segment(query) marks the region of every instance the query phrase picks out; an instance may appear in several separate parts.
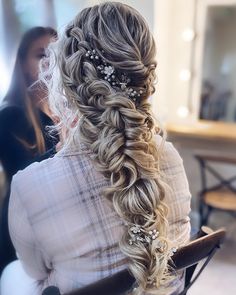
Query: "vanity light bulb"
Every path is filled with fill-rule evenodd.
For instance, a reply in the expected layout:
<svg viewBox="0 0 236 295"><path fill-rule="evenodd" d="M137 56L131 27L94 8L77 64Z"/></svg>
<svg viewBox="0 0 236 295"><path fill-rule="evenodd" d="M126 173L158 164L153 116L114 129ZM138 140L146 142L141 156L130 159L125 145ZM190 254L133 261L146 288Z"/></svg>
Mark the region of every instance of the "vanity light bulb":
<svg viewBox="0 0 236 295"><path fill-rule="evenodd" d="M195 36L195 35L194 31L190 28L187 28L183 31L182 35L182 39L187 42L189 42L193 41L193 40Z"/></svg>
<svg viewBox="0 0 236 295"><path fill-rule="evenodd" d="M186 118L189 114L189 109L185 106L181 106L177 109L177 113L178 117L182 118Z"/></svg>
<svg viewBox="0 0 236 295"><path fill-rule="evenodd" d="M185 81L189 81L191 77L191 73L190 70L186 69L184 69L180 71L179 76L180 80Z"/></svg>

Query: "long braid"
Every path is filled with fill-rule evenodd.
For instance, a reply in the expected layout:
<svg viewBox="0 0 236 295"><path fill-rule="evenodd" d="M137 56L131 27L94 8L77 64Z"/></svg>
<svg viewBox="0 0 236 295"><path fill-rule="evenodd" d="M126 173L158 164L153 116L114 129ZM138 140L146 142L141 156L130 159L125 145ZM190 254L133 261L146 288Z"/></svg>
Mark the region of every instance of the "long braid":
<svg viewBox="0 0 236 295"><path fill-rule="evenodd" d="M166 185L162 181L158 167L159 155L154 137L155 133L155 125L148 100L149 96L154 92L155 68L155 47L153 39L143 19L136 11L125 5L118 3L107 2L82 11L67 28L64 36L59 43L58 56L58 62L60 70L62 89L72 105L79 110L81 118L78 124L78 132L79 140L89 147L92 152L96 167L104 176L110 180L110 185L103 193L112 201L115 210L128 226L124 230L124 234L120 245L121 249L129 259L129 267L139 285L137 293L147 290L154 293L158 287L159 294L166 294L166 288L162 286L170 279L168 272L168 263L170 246L167 237L167 209L164 202L166 191ZM144 92L137 102L132 101L125 93L114 88L106 81L100 77L93 62L85 58L86 51L96 48L100 57L110 63L119 71L125 71L132 81L132 86L142 88ZM147 232L157 229L160 237L147 244L138 240L132 241L132 227L138 225ZM158 243L162 243L162 248L159 247Z"/></svg>

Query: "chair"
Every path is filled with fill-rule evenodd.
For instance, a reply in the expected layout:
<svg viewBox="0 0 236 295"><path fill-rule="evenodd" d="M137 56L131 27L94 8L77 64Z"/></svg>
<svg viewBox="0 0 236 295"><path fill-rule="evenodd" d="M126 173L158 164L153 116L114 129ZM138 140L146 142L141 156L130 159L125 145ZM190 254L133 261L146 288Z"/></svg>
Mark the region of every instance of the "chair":
<svg viewBox="0 0 236 295"><path fill-rule="evenodd" d="M214 231L207 227L202 227L195 240L184 246L175 253L170 262L171 267L175 270L181 270L186 269L185 284L185 289L178 295L186 295L189 289L199 276L222 243L225 237L225 229ZM135 283L134 277L130 274L128 270L124 270L116 274L94 283L66 294L67 295L125 295L127 291L131 290ZM59 289L51 286L45 289L42 295L60 295ZM203 260L204 259L206 260L193 278L193 275L199 262Z"/></svg>
<svg viewBox="0 0 236 295"><path fill-rule="evenodd" d="M231 165L236 165L236 157L229 156L225 156L210 154L212 155L203 154L194 155L200 166L202 188L199 194L200 200L199 210L200 218L200 226L207 225L210 215L213 210L214 209L226 211L231 213L236 212L236 187L232 184L236 179L236 175L232 177L225 179L220 172L216 168L212 167L212 163L217 163ZM213 185L209 185L209 177L210 175L214 177L215 180L217 180L217 184Z"/></svg>
<svg viewBox="0 0 236 295"><path fill-rule="evenodd" d="M180 248L175 254L172 259L173 260L172 264L175 270L179 270L184 269L186 270L185 279L185 287L183 291L178 295L186 295L189 289L197 279L210 261L223 242L225 238L226 232L223 228L216 231L214 231L208 227L202 225L201 229L197 235L196 239L193 240L188 244ZM193 276L199 263L204 261L197 271L194 277Z"/></svg>

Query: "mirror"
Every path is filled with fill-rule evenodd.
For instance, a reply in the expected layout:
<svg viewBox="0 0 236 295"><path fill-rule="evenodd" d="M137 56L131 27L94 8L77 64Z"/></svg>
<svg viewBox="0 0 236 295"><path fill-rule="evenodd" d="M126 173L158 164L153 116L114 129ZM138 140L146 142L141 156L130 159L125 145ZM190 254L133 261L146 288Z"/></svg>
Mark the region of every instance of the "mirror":
<svg viewBox="0 0 236 295"><path fill-rule="evenodd" d="M201 86L199 116L200 119L217 121L234 122L236 121L236 50L236 41L235 37L236 29L236 5L226 6L219 5L217 6L207 6L206 23L204 41Z"/></svg>

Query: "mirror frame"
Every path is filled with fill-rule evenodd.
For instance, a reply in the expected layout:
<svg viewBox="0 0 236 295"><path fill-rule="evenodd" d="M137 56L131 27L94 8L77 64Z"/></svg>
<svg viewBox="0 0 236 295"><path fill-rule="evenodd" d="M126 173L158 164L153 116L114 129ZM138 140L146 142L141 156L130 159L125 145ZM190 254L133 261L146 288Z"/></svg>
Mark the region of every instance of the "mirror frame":
<svg viewBox="0 0 236 295"><path fill-rule="evenodd" d="M204 46L205 30L207 18L207 9L211 6L231 6L236 5L236 0L197 0L196 11L196 20L194 25L194 29L197 36L193 43L192 54L193 61L193 65L192 72L193 72L191 96L189 98L189 105L192 112L197 121L203 121L199 118L200 100L202 80L202 67L204 51ZM229 124L229 122L225 122L221 121L221 123ZM216 121L210 121L209 122L213 123Z"/></svg>

